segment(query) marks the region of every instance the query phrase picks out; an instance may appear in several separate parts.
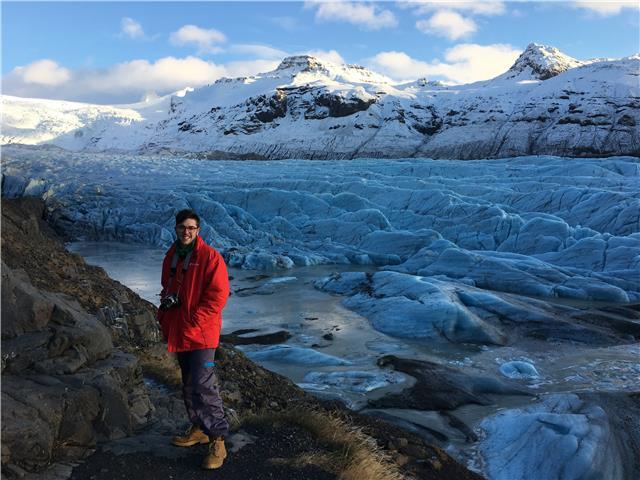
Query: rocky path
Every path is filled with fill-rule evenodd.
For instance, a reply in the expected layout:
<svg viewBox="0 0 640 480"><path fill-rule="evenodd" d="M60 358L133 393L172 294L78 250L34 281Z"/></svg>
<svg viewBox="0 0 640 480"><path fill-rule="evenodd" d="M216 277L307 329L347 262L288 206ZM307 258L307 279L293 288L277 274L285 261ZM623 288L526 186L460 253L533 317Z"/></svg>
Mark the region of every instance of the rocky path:
<svg viewBox="0 0 640 480"><path fill-rule="evenodd" d="M319 466L304 462L303 456L308 455L312 458L321 454L328 448L307 431L287 424L271 427L254 427L245 429L230 436L227 442L228 456L223 466L215 471L205 471L200 469L200 463L206 452L206 446L202 445L186 449L167 445L170 437L162 436L151 438L142 435L137 445L131 441L106 445L73 471L71 480L107 480L136 478L142 480L176 479L193 480L216 478L223 478L227 480L242 480L251 479L260 480L275 479L332 480L338 478L335 474Z"/></svg>

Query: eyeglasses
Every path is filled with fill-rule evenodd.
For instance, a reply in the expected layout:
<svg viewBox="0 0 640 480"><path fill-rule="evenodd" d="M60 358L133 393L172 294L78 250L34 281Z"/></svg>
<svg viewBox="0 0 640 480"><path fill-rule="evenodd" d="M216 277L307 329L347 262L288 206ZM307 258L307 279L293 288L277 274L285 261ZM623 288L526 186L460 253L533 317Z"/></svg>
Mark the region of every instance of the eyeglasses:
<svg viewBox="0 0 640 480"><path fill-rule="evenodd" d="M177 225L176 228L176 230L181 232L186 230L190 232L192 232L196 231L199 227L195 226L191 226Z"/></svg>

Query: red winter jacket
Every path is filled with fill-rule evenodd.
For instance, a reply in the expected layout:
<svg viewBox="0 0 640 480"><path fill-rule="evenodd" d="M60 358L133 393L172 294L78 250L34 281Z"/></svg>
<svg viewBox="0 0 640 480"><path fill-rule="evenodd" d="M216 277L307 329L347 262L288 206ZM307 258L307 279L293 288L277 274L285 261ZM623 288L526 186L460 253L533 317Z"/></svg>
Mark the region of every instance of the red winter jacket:
<svg viewBox="0 0 640 480"><path fill-rule="evenodd" d="M222 311L229 295L229 285L227 269L221 254L207 244L198 236L192 253L187 271L183 278L182 260L178 261L175 275L168 291L172 259L176 248L175 243L167 252L163 263L161 283L163 288L161 296L178 291L178 286L182 283L179 294L180 306L172 308L166 311L158 310L158 319L170 353L218 347L222 321Z"/></svg>

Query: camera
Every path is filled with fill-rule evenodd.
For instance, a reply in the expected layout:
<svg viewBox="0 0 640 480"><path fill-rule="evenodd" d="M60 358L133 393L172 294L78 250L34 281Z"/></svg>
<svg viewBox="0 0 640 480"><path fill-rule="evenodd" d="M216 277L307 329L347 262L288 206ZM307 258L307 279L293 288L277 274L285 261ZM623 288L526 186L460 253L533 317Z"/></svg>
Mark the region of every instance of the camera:
<svg viewBox="0 0 640 480"><path fill-rule="evenodd" d="M178 297L176 293L173 293L162 298L160 303L160 307L159 308L164 311L168 310L174 307L179 306L180 302Z"/></svg>

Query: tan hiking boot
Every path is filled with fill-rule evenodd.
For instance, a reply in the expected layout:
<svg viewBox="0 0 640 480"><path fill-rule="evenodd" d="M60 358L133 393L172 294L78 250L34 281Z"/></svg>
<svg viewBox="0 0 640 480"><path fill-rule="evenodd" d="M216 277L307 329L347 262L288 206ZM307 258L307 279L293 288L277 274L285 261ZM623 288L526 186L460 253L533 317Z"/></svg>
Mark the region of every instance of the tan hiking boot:
<svg viewBox="0 0 640 480"><path fill-rule="evenodd" d="M183 436L177 436L173 437L171 443L176 446L185 447L189 447L198 444L203 444L209 442L209 437L204 433L200 427L195 425L191 425L186 431Z"/></svg>
<svg viewBox="0 0 640 480"><path fill-rule="evenodd" d="M227 456L227 454L223 437L218 437L209 443L209 450L207 454L204 458L202 464L202 469L216 469L222 466L224 460Z"/></svg>

